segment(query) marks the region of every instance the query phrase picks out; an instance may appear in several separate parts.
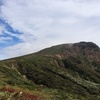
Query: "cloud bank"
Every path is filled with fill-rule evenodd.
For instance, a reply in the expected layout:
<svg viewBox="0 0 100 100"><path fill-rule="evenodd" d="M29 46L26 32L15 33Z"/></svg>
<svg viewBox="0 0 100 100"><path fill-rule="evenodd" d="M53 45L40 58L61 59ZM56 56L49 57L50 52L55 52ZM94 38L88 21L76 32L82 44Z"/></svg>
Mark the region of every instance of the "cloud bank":
<svg viewBox="0 0 100 100"><path fill-rule="evenodd" d="M100 0L1 0L0 5L0 20L1 18L0 27L0 49L1 47L0 55L2 55L0 59L18 56L30 53L35 52L46 47L58 44L66 43L70 43L82 41L92 41L96 43L100 46L99 38L100 36L100 28L99 30L100 22Z"/></svg>

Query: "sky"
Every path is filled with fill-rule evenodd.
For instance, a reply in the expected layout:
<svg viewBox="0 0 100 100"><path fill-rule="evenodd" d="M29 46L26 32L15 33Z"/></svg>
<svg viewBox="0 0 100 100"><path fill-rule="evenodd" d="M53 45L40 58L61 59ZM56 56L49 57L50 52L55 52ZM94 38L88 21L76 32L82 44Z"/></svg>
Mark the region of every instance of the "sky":
<svg viewBox="0 0 100 100"><path fill-rule="evenodd" d="M95 43L100 46L100 0L0 0L0 60L15 57L32 53L51 46L66 43L74 43L82 41L90 41Z"/></svg>

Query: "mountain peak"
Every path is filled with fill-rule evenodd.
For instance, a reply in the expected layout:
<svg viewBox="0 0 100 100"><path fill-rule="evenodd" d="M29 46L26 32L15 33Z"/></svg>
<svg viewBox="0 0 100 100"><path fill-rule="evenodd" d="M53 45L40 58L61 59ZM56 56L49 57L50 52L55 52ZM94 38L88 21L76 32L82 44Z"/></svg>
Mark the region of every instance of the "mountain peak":
<svg viewBox="0 0 100 100"><path fill-rule="evenodd" d="M79 47L83 49L88 48L99 49L99 45L98 47L95 43L91 42L87 42L81 41L83 42L74 43L73 46L75 46Z"/></svg>

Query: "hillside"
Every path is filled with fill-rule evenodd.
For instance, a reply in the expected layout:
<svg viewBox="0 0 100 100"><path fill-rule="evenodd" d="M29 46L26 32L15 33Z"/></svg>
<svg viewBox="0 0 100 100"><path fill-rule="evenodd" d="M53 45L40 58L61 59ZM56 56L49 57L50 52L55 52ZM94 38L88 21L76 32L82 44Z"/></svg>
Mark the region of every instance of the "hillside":
<svg viewBox="0 0 100 100"><path fill-rule="evenodd" d="M55 100L100 100L100 49L95 43L89 42L78 42L80 43L68 44L63 44L44 49L44 50L39 51L39 52L24 56L6 60L2 61L0 61L0 80L1 78L0 85L1 87L4 86L8 85L13 87L17 87L24 88L34 91L34 94L38 89L39 93L36 95L43 95L46 99ZM44 96L45 93L46 96Z"/></svg>

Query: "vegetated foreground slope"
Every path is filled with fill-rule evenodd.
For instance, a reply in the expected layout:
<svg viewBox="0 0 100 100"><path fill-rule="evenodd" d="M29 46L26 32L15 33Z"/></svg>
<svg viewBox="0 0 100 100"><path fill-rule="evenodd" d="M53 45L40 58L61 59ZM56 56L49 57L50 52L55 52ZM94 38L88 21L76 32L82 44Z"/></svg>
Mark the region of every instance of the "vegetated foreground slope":
<svg viewBox="0 0 100 100"><path fill-rule="evenodd" d="M16 86L23 87L31 89L36 88L42 86L42 90L48 88L48 91L45 92L48 94L49 89L53 90L57 90L58 95L52 93L50 94L54 95L55 100L57 95L57 100L58 99L65 100L74 100L76 99L81 100L79 99L88 100L100 100L100 48L95 44L91 42L78 42L80 43L68 44L64 44L55 46L48 48L36 53L25 56L12 59L6 60L0 62L0 73L1 85L6 85L8 84L12 86Z"/></svg>

